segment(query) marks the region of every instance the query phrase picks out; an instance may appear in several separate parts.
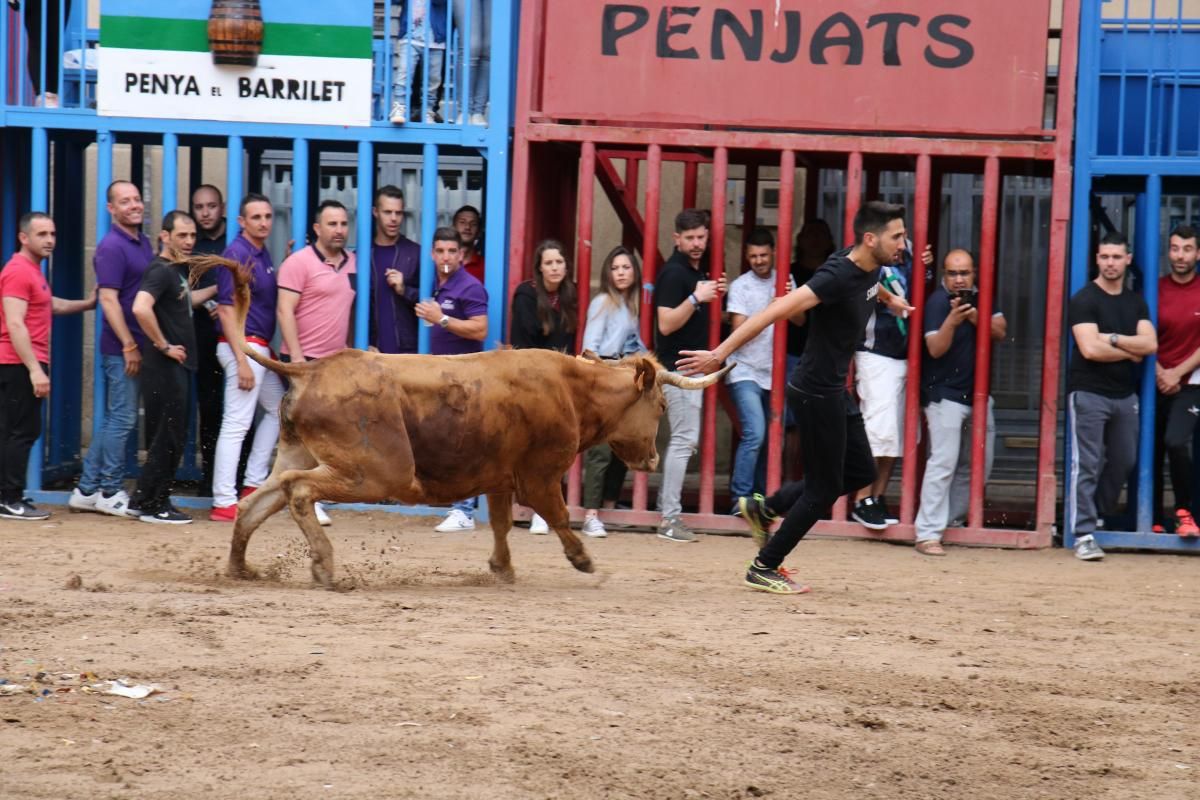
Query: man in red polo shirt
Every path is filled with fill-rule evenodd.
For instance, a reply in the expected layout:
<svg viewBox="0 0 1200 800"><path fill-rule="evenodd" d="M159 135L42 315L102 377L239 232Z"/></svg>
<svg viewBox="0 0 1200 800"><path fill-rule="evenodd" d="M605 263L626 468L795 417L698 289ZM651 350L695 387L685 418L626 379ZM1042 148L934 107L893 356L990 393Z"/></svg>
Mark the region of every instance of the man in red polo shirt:
<svg viewBox="0 0 1200 800"><path fill-rule="evenodd" d="M0 272L0 434L0 519L41 520L50 516L24 499L25 475L31 449L41 432L41 404L50 391L49 367L51 315L79 313L96 307L96 296L83 300L65 300L53 297L40 268L41 261L49 257L57 243L54 221L44 212L29 212L20 219L18 237L21 247Z"/></svg>
<svg viewBox="0 0 1200 800"><path fill-rule="evenodd" d="M1192 477L1192 441L1200 409L1200 310L1200 280L1197 281L1198 231L1189 225L1180 225L1170 233L1167 255L1170 271L1159 280L1158 335L1159 346L1155 369L1157 385L1155 455L1155 512L1161 520L1165 515L1173 523L1175 534L1184 537L1200 537L1200 529L1193 518ZM1164 514L1162 461L1166 454L1175 501L1173 514Z"/></svg>

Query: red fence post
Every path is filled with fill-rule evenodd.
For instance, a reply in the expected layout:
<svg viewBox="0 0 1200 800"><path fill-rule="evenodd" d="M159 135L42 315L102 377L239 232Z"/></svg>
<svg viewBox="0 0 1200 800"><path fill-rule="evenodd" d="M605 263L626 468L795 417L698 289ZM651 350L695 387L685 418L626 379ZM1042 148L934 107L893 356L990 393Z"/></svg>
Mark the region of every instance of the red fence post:
<svg viewBox="0 0 1200 800"><path fill-rule="evenodd" d="M846 171L845 212L843 231L844 246L854 245L856 239L854 232L853 221L861 205L863 158L862 152L856 151L849 154ZM835 521L845 521L847 517L847 498L843 496L837 500L833 507L831 518ZM805 470L810 467L806 463Z"/></svg>
<svg viewBox="0 0 1200 800"><path fill-rule="evenodd" d="M662 156L661 145L651 143L648 148L643 242L642 246L643 260L643 279L644 287L652 286L656 278L658 252L658 238ZM654 349L655 310L652 306L653 292L643 288L640 325L643 341L650 349ZM633 493L633 510L646 511L648 503L648 475L643 471L634 474Z"/></svg>
<svg viewBox="0 0 1200 800"><path fill-rule="evenodd" d="M684 162L684 172L682 208L695 208L697 201L698 162L690 160Z"/></svg>
<svg viewBox="0 0 1200 800"><path fill-rule="evenodd" d="M969 528L982 528L985 485L985 466L987 439L987 426L992 342L991 337L991 320L993 307L996 265L996 252L1001 183L999 159L993 156L985 160L979 263L977 271L979 289L971 441L972 449L968 523Z"/></svg>
<svg viewBox="0 0 1200 800"><path fill-rule="evenodd" d="M768 455L766 485L767 495L773 494L778 488L782 480L783 418L785 399L787 334L789 322L783 321L775 326L773 342L772 371L771 414L767 436ZM792 225L795 183L795 151L785 149L781 154L780 164L778 217L775 262L775 296L783 296L790 276Z"/></svg>
<svg viewBox="0 0 1200 800"><path fill-rule="evenodd" d="M917 159L915 176L914 205L912 212L913 265L909 286L909 302L915 309L908 318L907 374L905 392L903 457L901 485L901 509L900 516L902 524L911 524L914 518L919 456L918 433L921 424L920 411L920 369L924 350L923 317L927 288L925 284L925 268L921 258L928 240L931 186L931 157L923 153Z"/></svg>
<svg viewBox="0 0 1200 800"><path fill-rule="evenodd" d="M637 205L639 182L640 159L631 154L625 158L625 168L624 191L625 202L627 207L636 210ZM633 230L627 225L623 225L622 244L632 252L638 250L637 239L637 232Z"/></svg>
<svg viewBox="0 0 1200 800"><path fill-rule="evenodd" d="M577 297L578 303L575 342L576 353L581 350L590 292L594 211L594 193L596 166L596 147L593 141L585 141L582 146L578 175L578 186L576 240ZM581 504L582 472L582 458L577 456L568 474L567 506L576 507Z"/></svg>
<svg viewBox="0 0 1200 800"><path fill-rule="evenodd" d="M717 147L714 153L711 212L712 224L709 247L711 279L716 280L725 275L725 210L727 194L728 162L728 150L724 147ZM716 413L718 402L718 387L714 385L704 390L702 421L699 512L706 515L714 513L714 482L716 439ZM713 348L720 342L721 306L719 299L710 304L708 341L709 349Z"/></svg>

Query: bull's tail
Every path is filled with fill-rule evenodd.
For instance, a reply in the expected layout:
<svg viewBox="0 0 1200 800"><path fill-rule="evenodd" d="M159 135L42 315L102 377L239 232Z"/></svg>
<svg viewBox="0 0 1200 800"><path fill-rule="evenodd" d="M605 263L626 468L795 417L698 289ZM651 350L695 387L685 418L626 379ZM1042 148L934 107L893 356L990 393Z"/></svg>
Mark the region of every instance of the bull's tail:
<svg viewBox="0 0 1200 800"><path fill-rule="evenodd" d="M220 256L206 255L190 258L189 263L189 279L193 286L201 275L211 269L219 268L227 269L232 275L234 283L233 307L237 324L233 326L222 326L222 333L232 348L239 349L254 361L271 371L292 379L306 371L306 363L284 363L263 356L247 345L245 338L245 326L251 301L251 291L250 284L253 274L250 267Z"/></svg>

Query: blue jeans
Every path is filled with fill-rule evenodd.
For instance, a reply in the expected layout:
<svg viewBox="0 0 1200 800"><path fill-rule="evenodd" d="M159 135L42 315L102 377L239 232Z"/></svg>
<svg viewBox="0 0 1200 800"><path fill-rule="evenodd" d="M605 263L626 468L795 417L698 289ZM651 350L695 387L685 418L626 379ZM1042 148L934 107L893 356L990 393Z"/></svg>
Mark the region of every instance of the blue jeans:
<svg viewBox="0 0 1200 800"><path fill-rule="evenodd" d="M729 384L727 388L737 410L741 427L741 437L734 457L730 488L733 498L750 495L755 492L762 493L765 489L767 450L764 444L770 412L770 393L750 379Z"/></svg>
<svg viewBox="0 0 1200 800"><path fill-rule="evenodd" d="M83 470L78 486L83 494L93 494L97 489L110 494L121 489L125 475L126 446L129 435L136 427L138 415L139 379L125 374L124 356L101 355L106 401L103 423L97 436L91 443L83 463Z"/></svg>
<svg viewBox="0 0 1200 800"><path fill-rule="evenodd" d="M456 502L451 507L460 511L465 514L468 518L473 520L478 506L478 497L474 497Z"/></svg>

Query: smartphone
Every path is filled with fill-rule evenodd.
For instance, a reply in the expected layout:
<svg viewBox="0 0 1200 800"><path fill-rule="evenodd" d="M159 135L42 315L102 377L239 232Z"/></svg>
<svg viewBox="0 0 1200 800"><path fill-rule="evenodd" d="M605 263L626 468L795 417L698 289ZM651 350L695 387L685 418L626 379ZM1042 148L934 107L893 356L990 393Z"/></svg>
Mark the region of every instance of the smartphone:
<svg viewBox="0 0 1200 800"><path fill-rule="evenodd" d="M952 293L952 297L956 297L960 300L960 305L966 305L975 306L977 298L978 292L975 288L956 290Z"/></svg>
<svg viewBox="0 0 1200 800"><path fill-rule="evenodd" d="M202 306L210 313L216 309L218 305L217 301L213 299L210 299L203 302Z"/></svg>

